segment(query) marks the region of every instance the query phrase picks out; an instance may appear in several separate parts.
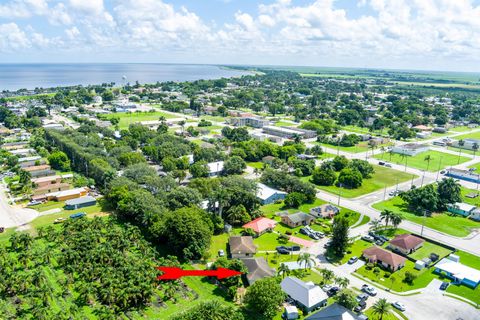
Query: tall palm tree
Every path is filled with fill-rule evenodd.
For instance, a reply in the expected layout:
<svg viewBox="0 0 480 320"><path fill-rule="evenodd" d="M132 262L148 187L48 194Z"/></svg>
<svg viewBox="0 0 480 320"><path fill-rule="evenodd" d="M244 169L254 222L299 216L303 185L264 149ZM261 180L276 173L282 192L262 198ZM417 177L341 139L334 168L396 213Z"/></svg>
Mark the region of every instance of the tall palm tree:
<svg viewBox="0 0 480 320"><path fill-rule="evenodd" d="M335 275L333 271L328 269L320 269L320 272L323 278L324 283L327 283L331 281L335 278Z"/></svg>
<svg viewBox="0 0 480 320"><path fill-rule="evenodd" d="M178 123L182 128L182 137L184 133L184 129L186 122L187 121L183 120Z"/></svg>
<svg viewBox="0 0 480 320"><path fill-rule="evenodd" d="M398 227L403 220L403 216L399 213L393 213L390 218L390 219L392 223L396 230Z"/></svg>
<svg viewBox="0 0 480 320"><path fill-rule="evenodd" d="M474 142L476 143L473 143L472 148L474 155L474 159L476 156L476 152L478 151L479 147L480 147L478 143Z"/></svg>
<svg viewBox="0 0 480 320"><path fill-rule="evenodd" d="M465 143L466 142L462 139L458 141L459 150L459 154L457 164L459 164L461 155L462 149Z"/></svg>
<svg viewBox="0 0 480 320"><path fill-rule="evenodd" d="M372 307L373 311L372 313L375 315L378 315L379 319L379 320L383 320L383 317L391 314L391 306L384 297L383 299L379 299Z"/></svg>
<svg viewBox="0 0 480 320"><path fill-rule="evenodd" d="M371 230L375 230L379 229L379 228L381 224L381 220L379 219L373 219L368 223L372 226L370 228Z"/></svg>
<svg viewBox="0 0 480 320"><path fill-rule="evenodd" d="M427 155L424 159L424 161L427 161L427 166L426 171L428 171L430 163L431 160L432 162L433 158L430 156L432 155Z"/></svg>
<svg viewBox="0 0 480 320"><path fill-rule="evenodd" d="M405 172L407 167L408 156L405 154L400 154L400 158L403 160L401 161L405 160Z"/></svg>
<svg viewBox="0 0 480 320"><path fill-rule="evenodd" d="M277 271L278 274L283 278L290 273L290 268L289 270L288 266L283 263L279 266L279 267Z"/></svg>
<svg viewBox="0 0 480 320"><path fill-rule="evenodd" d="M388 224L392 217L394 213L390 210L386 209L380 213L380 219L384 221L385 221L385 226L387 229L388 225Z"/></svg>
<svg viewBox="0 0 480 320"><path fill-rule="evenodd" d="M349 284L350 282L348 278L344 277L338 277L336 278L335 279L335 283L341 288L346 288Z"/></svg>
<svg viewBox="0 0 480 320"><path fill-rule="evenodd" d="M305 270L313 265L315 265L315 261L309 253L302 253L298 255L297 261L299 264L300 266L303 262Z"/></svg>

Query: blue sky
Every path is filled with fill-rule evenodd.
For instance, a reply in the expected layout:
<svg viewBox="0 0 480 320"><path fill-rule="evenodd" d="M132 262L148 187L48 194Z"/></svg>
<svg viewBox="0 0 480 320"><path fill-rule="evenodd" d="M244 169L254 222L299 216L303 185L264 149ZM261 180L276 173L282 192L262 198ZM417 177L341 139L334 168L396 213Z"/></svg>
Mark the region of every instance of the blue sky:
<svg viewBox="0 0 480 320"><path fill-rule="evenodd" d="M301 65L439 70L480 71L480 0L265 0L261 1L245 0L0 0L0 61L6 63L49 62L163 62L191 63Z"/></svg>

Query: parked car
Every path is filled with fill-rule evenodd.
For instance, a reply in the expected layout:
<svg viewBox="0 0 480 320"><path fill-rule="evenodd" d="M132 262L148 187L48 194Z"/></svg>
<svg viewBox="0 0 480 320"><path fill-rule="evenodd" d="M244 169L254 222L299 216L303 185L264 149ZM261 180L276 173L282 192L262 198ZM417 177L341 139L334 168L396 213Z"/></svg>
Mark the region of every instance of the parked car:
<svg viewBox="0 0 480 320"><path fill-rule="evenodd" d="M364 301L360 301L356 307L354 309L355 312L359 312L365 309L366 307L366 302Z"/></svg>
<svg viewBox="0 0 480 320"><path fill-rule="evenodd" d="M386 242L390 240L389 238L383 235L379 235L379 238Z"/></svg>
<svg viewBox="0 0 480 320"><path fill-rule="evenodd" d="M80 218L86 216L86 213L84 212L79 212L74 214L73 214L69 216L71 219L75 219Z"/></svg>
<svg viewBox="0 0 480 320"><path fill-rule="evenodd" d="M324 292L327 292L334 286L327 284L323 286L322 289Z"/></svg>
<svg viewBox="0 0 480 320"><path fill-rule="evenodd" d="M446 173L446 171L445 170L441 170L440 173L441 175L442 173L442 175Z"/></svg>
<svg viewBox="0 0 480 320"><path fill-rule="evenodd" d="M387 167L392 168L392 165L389 163L385 163L385 165L383 166Z"/></svg>
<svg viewBox="0 0 480 320"><path fill-rule="evenodd" d="M66 218L61 217L56 219L55 219L53 223L56 224L58 224L63 222L67 220Z"/></svg>
<svg viewBox="0 0 480 320"><path fill-rule="evenodd" d="M27 205L28 206L33 206L41 204L42 202L35 200L30 201Z"/></svg>
<svg viewBox="0 0 480 320"><path fill-rule="evenodd" d="M406 309L405 305L402 303L397 301L397 302L392 303L392 306L401 311L405 311Z"/></svg>
<svg viewBox="0 0 480 320"><path fill-rule="evenodd" d="M366 284L365 283L362 287L362 291L367 293L368 294L372 296L376 296L377 294L377 292L375 288Z"/></svg>
<svg viewBox="0 0 480 320"><path fill-rule="evenodd" d="M301 234L308 235L309 233L306 228L301 228L299 231Z"/></svg>
<svg viewBox="0 0 480 320"><path fill-rule="evenodd" d="M359 294L356 298L356 299L358 302L363 301L369 300L368 299L369 295L366 294L366 293L363 293Z"/></svg>
<svg viewBox="0 0 480 320"><path fill-rule="evenodd" d="M315 240L319 240L321 238L314 233L309 233L308 236L313 239Z"/></svg>
<svg viewBox="0 0 480 320"><path fill-rule="evenodd" d="M295 245L291 247L291 251L300 251L301 247L300 249L300 246L295 246Z"/></svg>
<svg viewBox="0 0 480 320"><path fill-rule="evenodd" d="M348 264L353 264L358 261L358 257L356 256L351 257L348 261Z"/></svg>
<svg viewBox="0 0 480 320"><path fill-rule="evenodd" d="M441 287L440 285L440 290L446 290L448 288L449 284L448 282L442 282Z"/></svg>
<svg viewBox="0 0 480 320"><path fill-rule="evenodd" d="M373 242L374 240L374 238L368 235L364 235L366 236L362 236L361 239L368 242Z"/></svg>
<svg viewBox="0 0 480 320"><path fill-rule="evenodd" d="M314 232L315 234L316 235L320 238L322 238L326 235L324 233L317 231Z"/></svg>
<svg viewBox="0 0 480 320"><path fill-rule="evenodd" d="M375 244L378 246L383 246L385 242L383 239L379 238L379 239L375 241Z"/></svg>
<svg viewBox="0 0 480 320"><path fill-rule="evenodd" d="M278 253L283 254L288 254L291 252L284 247L277 247L276 250Z"/></svg>
<svg viewBox="0 0 480 320"><path fill-rule="evenodd" d="M218 252L218 256L221 257L225 256L225 254L224 250L219 250Z"/></svg>
<svg viewBox="0 0 480 320"><path fill-rule="evenodd" d="M336 286L333 287L327 291L327 295L331 297L332 296L336 295L340 290L340 288Z"/></svg>
<svg viewBox="0 0 480 320"><path fill-rule="evenodd" d="M378 165L382 166L386 164L384 163L386 162L380 161L379 160Z"/></svg>

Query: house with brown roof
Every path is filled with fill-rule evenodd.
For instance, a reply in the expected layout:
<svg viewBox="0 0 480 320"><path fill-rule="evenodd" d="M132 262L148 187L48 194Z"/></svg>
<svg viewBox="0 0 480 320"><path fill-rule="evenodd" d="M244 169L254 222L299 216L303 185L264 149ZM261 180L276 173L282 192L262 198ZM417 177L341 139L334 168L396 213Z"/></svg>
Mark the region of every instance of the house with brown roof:
<svg viewBox="0 0 480 320"><path fill-rule="evenodd" d="M397 236L389 242L389 247L393 251L401 252L406 255L410 254L418 249L423 246L424 241L422 238L409 234L402 234Z"/></svg>
<svg viewBox="0 0 480 320"><path fill-rule="evenodd" d="M399 255L376 246L363 250L363 256L368 262L375 263L379 264L393 272L398 270L402 268L405 264L406 258Z"/></svg>
<svg viewBox="0 0 480 320"><path fill-rule="evenodd" d="M255 233L257 237L264 233L273 230L277 223L277 221L263 217L256 218L258 219L253 220L242 226L245 229L251 228Z"/></svg>
<svg viewBox="0 0 480 320"><path fill-rule="evenodd" d="M255 254L257 250L257 246L253 242L253 238L250 236L233 236L229 238L229 242L230 254L232 258L247 258L251 257Z"/></svg>
<svg viewBox="0 0 480 320"><path fill-rule="evenodd" d="M312 224L315 221L315 217L303 212L299 212L291 214L290 215L287 210L287 212L284 212L280 213L282 223L289 226L289 227L294 228L300 226L304 226Z"/></svg>
<svg viewBox="0 0 480 320"><path fill-rule="evenodd" d="M256 258L251 258L241 259L244 263L248 270L246 277L250 286L256 281L263 278L267 277L271 277L275 276L275 269L271 268L268 264L264 257L254 257Z"/></svg>

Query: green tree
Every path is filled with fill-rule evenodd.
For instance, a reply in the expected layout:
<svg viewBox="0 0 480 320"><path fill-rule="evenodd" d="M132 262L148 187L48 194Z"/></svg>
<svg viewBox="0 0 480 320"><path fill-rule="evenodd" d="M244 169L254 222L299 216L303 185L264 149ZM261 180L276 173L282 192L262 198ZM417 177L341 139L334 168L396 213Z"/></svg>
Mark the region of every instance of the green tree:
<svg viewBox="0 0 480 320"><path fill-rule="evenodd" d="M222 174L227 175L238 174L242 174L246 167L246 163L245 162L241 157L237 156L232 156L225 160L223 169Z"/></svg>
<svg viewBox="0 0 480 320"><path fill-rule="evenodd" d="M282 290L276 278L265 278L256 281L253 285L248 288L244 300L247 308L269 319L273 318L276 314L285 298L285 294Z"/></svg>
<svg viewBox="0 0 480 320"><path fill-rule="evenodd" d="M430 162L434 159L430 156L432 155L427 155L426 157L425 155L424 161L427 161L427 166L426 171L428 171L430 164Z"/></svg>
<svg viewBox="0 0 480 320"><path fill-rule="evenodd" d="M398 213L393 213L391 217L392 225L393 225L396 230L400 224L403 220L403 218L402 214Z"/></svg>
<svg viewBox="0 0 480 320"><path fill-rule="evenodd" d="M332 160L332 164L335 171L340 171L347 167L349 163L348 159L344 156L337 156Z"/></svg>
<svg viewBox="0 0 480 320"><path fill-rule="evenodd" d="M325 186L330 186L334 184L337 178L335 171L329 168L324 169L320 167L318 167L313 171L312 178L312 182L318 185Z"/></svg>
<svg viewBox="0 0 480 320"><path fill-rule="evenodd" d="M171 317L171 320L243 320L244 318L241 312L235 307L221 302L217 300L206 300L208 301L203 301L192 307L186 310Z"/></svg>
<svg viewBox="0 0 480 320"><path fill-rule="evenodd" d="M306 201L306 197L304 194L297 192L292 192L287 195L284 200L285 207L290 208L297 208L301 205Z"/></svg>
<svg viewBox="0 0 480 320"><path fill-rule="evenodd" d="M290 270L288 266L283 263L281 263L277 270L277 274L284 278L285 276L290 274Z"/></svg>
<svg viewBox="0 0 480 320"><path fill-rule="evenodd" d="M346 168L341 170L338 177L337 184L338 184L347 188L353 189L358 188L362 185L363 178L361 172L354 168Z"/></svg>
<svg viewBox="0 0 480 320"><path fill-rule="evenodd" d="M333 280L335 279L335 275L333 271L329 269L324 268L319 270L320 274L322 275L323 281L324 284L329 283Z"/></svg>
<svg viewBox="0 0 480 320"><path fill-rule="evenodd" d="M199 161L195 163L194 163L191 165L189 170L193 177L196 178L203 177L207 177L209 173L209 169L206 162L204 161Z"/></svg>
<svg viewBox="0 0 480 320"><path fill-rule="evenodd" d="M350 310L351 310L357 305L356 294L351 290L347 289L343 289L336 295L335 300L337 303Z"/></svg>
<svg viewBox="0 0 480 320"><path fill-rule="evenodd" d="M447 204L453 204L457 202L462 202L461 190L461 186L458 182L451 178L444 178L439 182L437 187L438 197L441 203L443 208L446 208Z"/></svg>
<svg viewBox="0 0 480 320"><path fill-rule="evenodd" d="M350 282L348 278L344 277L338 277L336 278L335 279L335 283L341 288L346 288L349 284Z"/></svg>
<svg viewBox="0 0 480 320"><path fill-rule="evenodd" d="M385 227L388 227L388 223L392 220L393 216L394 213L390 210L386 209L382 211L381 211L380 215L380 219L384 221L385 221Z"/></svg>
<svg viewBox="0 0 480 320"><path fill-rule="evenodd" d="M391 306L385 298L378 299L372 307L372 312L373 314L378 316L380 320L382 320L384 316L385 317L391 314Z"/></svg>
<svg viewBox="0 0 480 320"><path fill-rule="evenodd" d="M47 158L49 163L53 169L64 171L69 171L70 169L70 161L68 157L64 152L60 151L54 151Z"/></svg>
<svg viewBox="0 0 480 320"><path fill-rule="evenodd" d="M343 257L349 243L348 233L349 225L348 220L343 217L336 216L334 219L332 229L332 236L331 243L328 250L338 257Z"/></svg>
<svg viewBox="0 0 480 320"><path fill-rule="evenodd" d="M315 265L315 261L311 255L312 254L306 253L300 253L297 259L297 261L301 266L302 264L304 265L304 269L310 268L311 266Z"/></svg>
<svg viewBox="0 0 480 320"><path fill-rule="evenodd" d="M465 141L462 139L458 141L459 150L459 154L457 164L461 163L460 162L461 153L464 145L465 145Z"/></svg>

